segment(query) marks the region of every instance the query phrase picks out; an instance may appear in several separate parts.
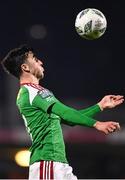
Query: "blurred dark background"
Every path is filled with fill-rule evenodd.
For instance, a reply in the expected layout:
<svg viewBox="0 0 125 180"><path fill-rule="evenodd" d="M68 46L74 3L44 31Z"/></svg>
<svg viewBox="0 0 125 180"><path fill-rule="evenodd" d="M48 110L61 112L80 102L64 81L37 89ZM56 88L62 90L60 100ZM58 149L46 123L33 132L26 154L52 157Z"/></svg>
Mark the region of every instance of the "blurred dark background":
<svg viewBox="0 0 125 180"><path fill-rule="evenodd" d="M61 1L53 0L36 0L0 0L0 59L2 60L9 50L18 46L26 43L32 46L36 51L38 57L42 59L44 63L45 73L45 77L41 84L52 91L58 99L67 105L78 109L90 106L98 102L105 94L120 94L124 95L124 67L125 63L124 58L124 51L125 38L124 36L125 26L124 1L90 0L75 0L69 1L65 0ZM89 179L105 178L114 179L125 179L125 127L124 110L125 106L124 104L112 110L104 111L95 118L102 121L111 120L115 120L120 122L122 131L106 136L91 129L78 126L74 127L62 126L66 145L67 155L69 162L78 178ZM28 149L31 143L29 137L26 132L22 118L20 116L15 103L16 99L16 95L19 88L19 83L15 78L6 74L0 65L0 125L0 178L21 179L28 178L28 167L23 168L17 165L14 159L15 154L18 150L27 148ZM82 39L76 32L74 26L76 15L82 10L89 7L99 9L104 13L107 19L108 26L105 34L99 39L92 41Z"/></svg>

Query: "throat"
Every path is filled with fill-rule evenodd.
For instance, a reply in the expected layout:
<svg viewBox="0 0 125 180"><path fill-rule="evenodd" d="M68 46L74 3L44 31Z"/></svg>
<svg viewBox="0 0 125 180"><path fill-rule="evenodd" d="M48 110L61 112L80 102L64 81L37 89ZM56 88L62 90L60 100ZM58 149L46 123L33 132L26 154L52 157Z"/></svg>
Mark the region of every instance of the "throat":
<svg viewBox="0 0 125 180"><path fill-rule="evenodd" d="M39 79L34 76L30 75L32 76L21 76L20 80L20 84L28 83L35 84L39 84Z"/></svg>

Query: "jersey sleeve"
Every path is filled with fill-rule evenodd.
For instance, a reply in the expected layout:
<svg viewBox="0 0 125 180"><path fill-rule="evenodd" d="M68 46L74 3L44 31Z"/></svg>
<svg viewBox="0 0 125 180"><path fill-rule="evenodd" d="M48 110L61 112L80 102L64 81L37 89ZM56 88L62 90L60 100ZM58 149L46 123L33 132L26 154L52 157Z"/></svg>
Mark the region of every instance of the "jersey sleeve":
<svg viewBox="0 0 125 180"><path fill-rule="evenodd" d="M81 125L90 127L94 127L93 126L96 122L96 120L92 118L86 116L82 114L78 111L75 109L69 107L58 101L58 102L53 105L51 109L52 113L53 113L61 117L65 122L70 123L74 125Z"/></svg>
<svg viewBox="0 0 125 180"><path fill-rule="evenodd" d="M46 89L45 90L39 91L38 92L34 99L33 100L32 105L41 109L45 112L47 112L48 108L58 101L54 96L53 93Z"/></svg>
<svg viewBox="0 0 125 180"><path fill-rule="evenodd" d="M94 117L97 113L101 112L101 110L98 104L94 105L90 107L80 110L78 111L81 113L89 117Z"/></svg>

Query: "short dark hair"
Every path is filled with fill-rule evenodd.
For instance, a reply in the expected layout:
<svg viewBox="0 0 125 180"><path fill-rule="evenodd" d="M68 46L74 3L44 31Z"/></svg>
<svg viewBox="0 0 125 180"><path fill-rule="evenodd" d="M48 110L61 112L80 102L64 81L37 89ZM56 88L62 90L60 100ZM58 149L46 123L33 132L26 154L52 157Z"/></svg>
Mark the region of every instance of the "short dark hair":
<svg viewBox="0 0 125 180"><path fill-rule="evenodd" d="M26 45L22 45L17 48L10 50L3 60L2 61L1 63L3 67L6 72L11 74L16 77L19 78L22 72L21 67L21 66L25 61L27 57L28 52L31 51L33 52L33 48L25 44Z"/></svg>

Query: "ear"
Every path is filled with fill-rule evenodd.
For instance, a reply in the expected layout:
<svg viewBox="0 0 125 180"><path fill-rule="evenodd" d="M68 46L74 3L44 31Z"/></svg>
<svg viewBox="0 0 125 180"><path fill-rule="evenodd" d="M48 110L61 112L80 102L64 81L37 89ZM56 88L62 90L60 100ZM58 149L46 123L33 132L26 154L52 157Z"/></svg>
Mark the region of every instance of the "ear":
<svg viewBox="0 0 125 180"><path fill-rule="evenodd" d="M22 71L29 72L30 72L29 67L28 65L24 63L24 64L21 65L21 67Z"/></svg>

